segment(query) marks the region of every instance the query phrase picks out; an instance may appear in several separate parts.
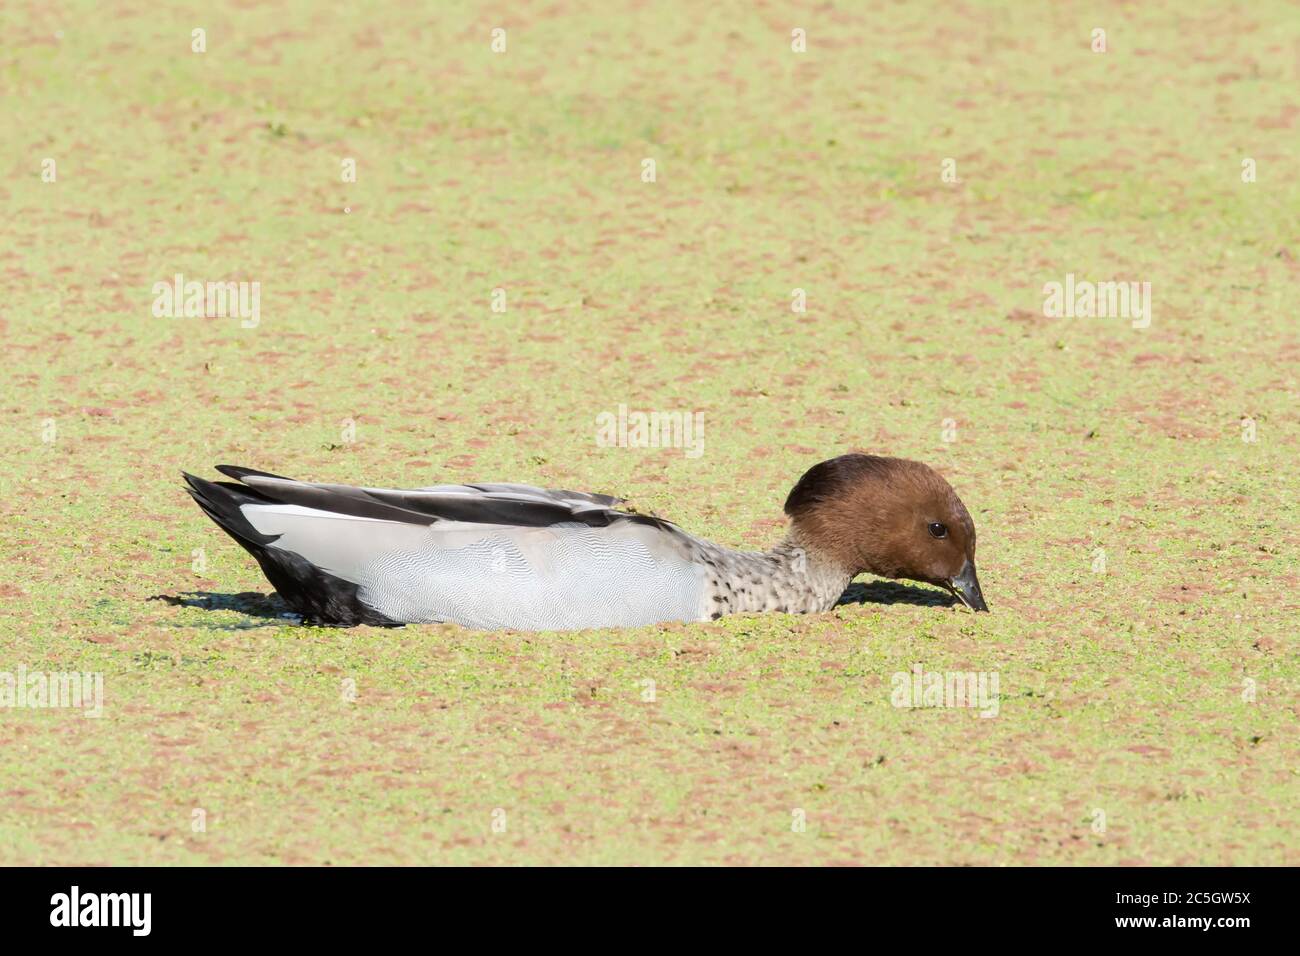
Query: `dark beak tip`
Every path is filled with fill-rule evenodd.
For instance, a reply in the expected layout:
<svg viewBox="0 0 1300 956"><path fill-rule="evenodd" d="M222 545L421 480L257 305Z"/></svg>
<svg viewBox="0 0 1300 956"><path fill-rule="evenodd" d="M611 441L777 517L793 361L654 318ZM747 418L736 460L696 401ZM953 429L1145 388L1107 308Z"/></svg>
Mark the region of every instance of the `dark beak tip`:
<svg viewBox="0 0 1300 956"><path fill-rule="evenodd" d="M949 585L962 603L967 606L974 612L981 612L988 613L989 609L983 597L981 588L972 562L967 562L960 573L949 581Z"/></svg>

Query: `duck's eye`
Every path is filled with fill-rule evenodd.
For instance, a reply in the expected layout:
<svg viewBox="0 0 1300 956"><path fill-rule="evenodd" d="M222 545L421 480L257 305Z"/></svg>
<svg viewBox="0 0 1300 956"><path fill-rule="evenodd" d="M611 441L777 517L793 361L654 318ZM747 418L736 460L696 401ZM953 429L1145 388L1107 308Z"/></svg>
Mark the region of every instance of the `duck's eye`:
<svg viewBox="0 0 1300 956"><path fill-rule="evenodd" d="M941 539L947 536L948 530L944 524L939 522L933 522L928 525L929 532L934 538Z"/></svg>

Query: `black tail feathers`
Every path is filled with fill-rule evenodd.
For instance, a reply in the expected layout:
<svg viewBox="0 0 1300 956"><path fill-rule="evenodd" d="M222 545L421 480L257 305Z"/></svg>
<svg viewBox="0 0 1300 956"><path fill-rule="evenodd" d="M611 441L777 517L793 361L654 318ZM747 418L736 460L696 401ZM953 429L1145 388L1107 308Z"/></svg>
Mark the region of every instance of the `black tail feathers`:
<svg viewBox="0 0 1300 956"><path fill-rule="evenodd" d="M241 507L250 504L276 504L275 500L247 486L231 482L213 482L182 472L189 494L209 517L257 560L267 579L288 605L308 623L338 626L367 625L389 627L401 626L401 622L395 621L362 603L358 596L358 587L314 565L296 552L273 546L280 536L262 534L246 519ZM236 479L249 475L279 478L268 473L234 466L218 466L219 472Z"/></svg>

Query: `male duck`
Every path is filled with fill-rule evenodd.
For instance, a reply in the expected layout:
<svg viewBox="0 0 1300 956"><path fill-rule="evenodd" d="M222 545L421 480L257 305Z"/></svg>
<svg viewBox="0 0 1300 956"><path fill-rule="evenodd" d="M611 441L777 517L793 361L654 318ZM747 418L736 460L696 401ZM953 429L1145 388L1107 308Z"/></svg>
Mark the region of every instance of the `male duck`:
<svg viewBox="0 0 1300 956"><path fill-rule="evenodd" d="M859 573L939 584L975 611L987 611L974 566L976 532L970 515L947 481L921 462L850 453L821 463L801 477L784 505L791 522L786 538L768 552L740 552L696 538L661 518L621 511L616 497L512 484L447 485L411 490L389 490L302 482L246 468L219 465L217 471L240 482L213 482L185 474L189 492L207 515L256 558L273 587L306 621L332 625L450 622L481 629L559 630L706 620L730 613L765 611L812 613L829 610Z"/></svg>

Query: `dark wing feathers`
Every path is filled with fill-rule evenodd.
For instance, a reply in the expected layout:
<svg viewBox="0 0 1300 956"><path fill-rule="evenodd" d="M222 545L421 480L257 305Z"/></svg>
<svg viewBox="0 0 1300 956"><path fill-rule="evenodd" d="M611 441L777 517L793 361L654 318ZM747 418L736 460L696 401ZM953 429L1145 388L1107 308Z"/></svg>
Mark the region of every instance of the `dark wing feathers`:
<svg viewBox="0 0 1300 956"><path fill-rule="evenodd" d="M358 517L413 523L430 524L430 516L420 514L385 496L373 495L366 489L343 485L306 483L287 479L272 479L250 475L244 478L246 484L277 503L294 505Z"/></svg>
<svg viewBox="0 0 1300 956"><path fill-rule="evenodd" d="M252 488L279 502L361 517L424 524L439 520L539 527L563 522L580 521L599 526L607 525L614 514L606 510L582 511L549 500L448 493L373 489L331 484L317 484L249 476L244 481Z"/></svg>
<svg viewBox="0 0 1300 956"><path fill-rule="evenodd" d="M222 465L217 470L244 483L240 484L203 482L215 489L224 489L228 498L236 498L239 491L246 496L239 504L252 502L289 504L360 517L420 524L442 521L533 527L575 522L603 528L616 521L633 521L673 529L673 525L656 518L613 510L623 499L605 495L537 488L515 484L480 484L460 486L444 486L412 491L354 487L346 485L303 482L243 467ZM193 490L196 479L186 476Z"/></svg>
<svg viewBox="0 0 1300 956"><path fill-rule="evenodd" d="M477 490L493 493L510 493L534 496L541 494L557 501L579 501L607 508L613 508L625 503L626 499L602 494L555 489L542 489L527 485L506 483L481 483L464 486Z"/></svg>

